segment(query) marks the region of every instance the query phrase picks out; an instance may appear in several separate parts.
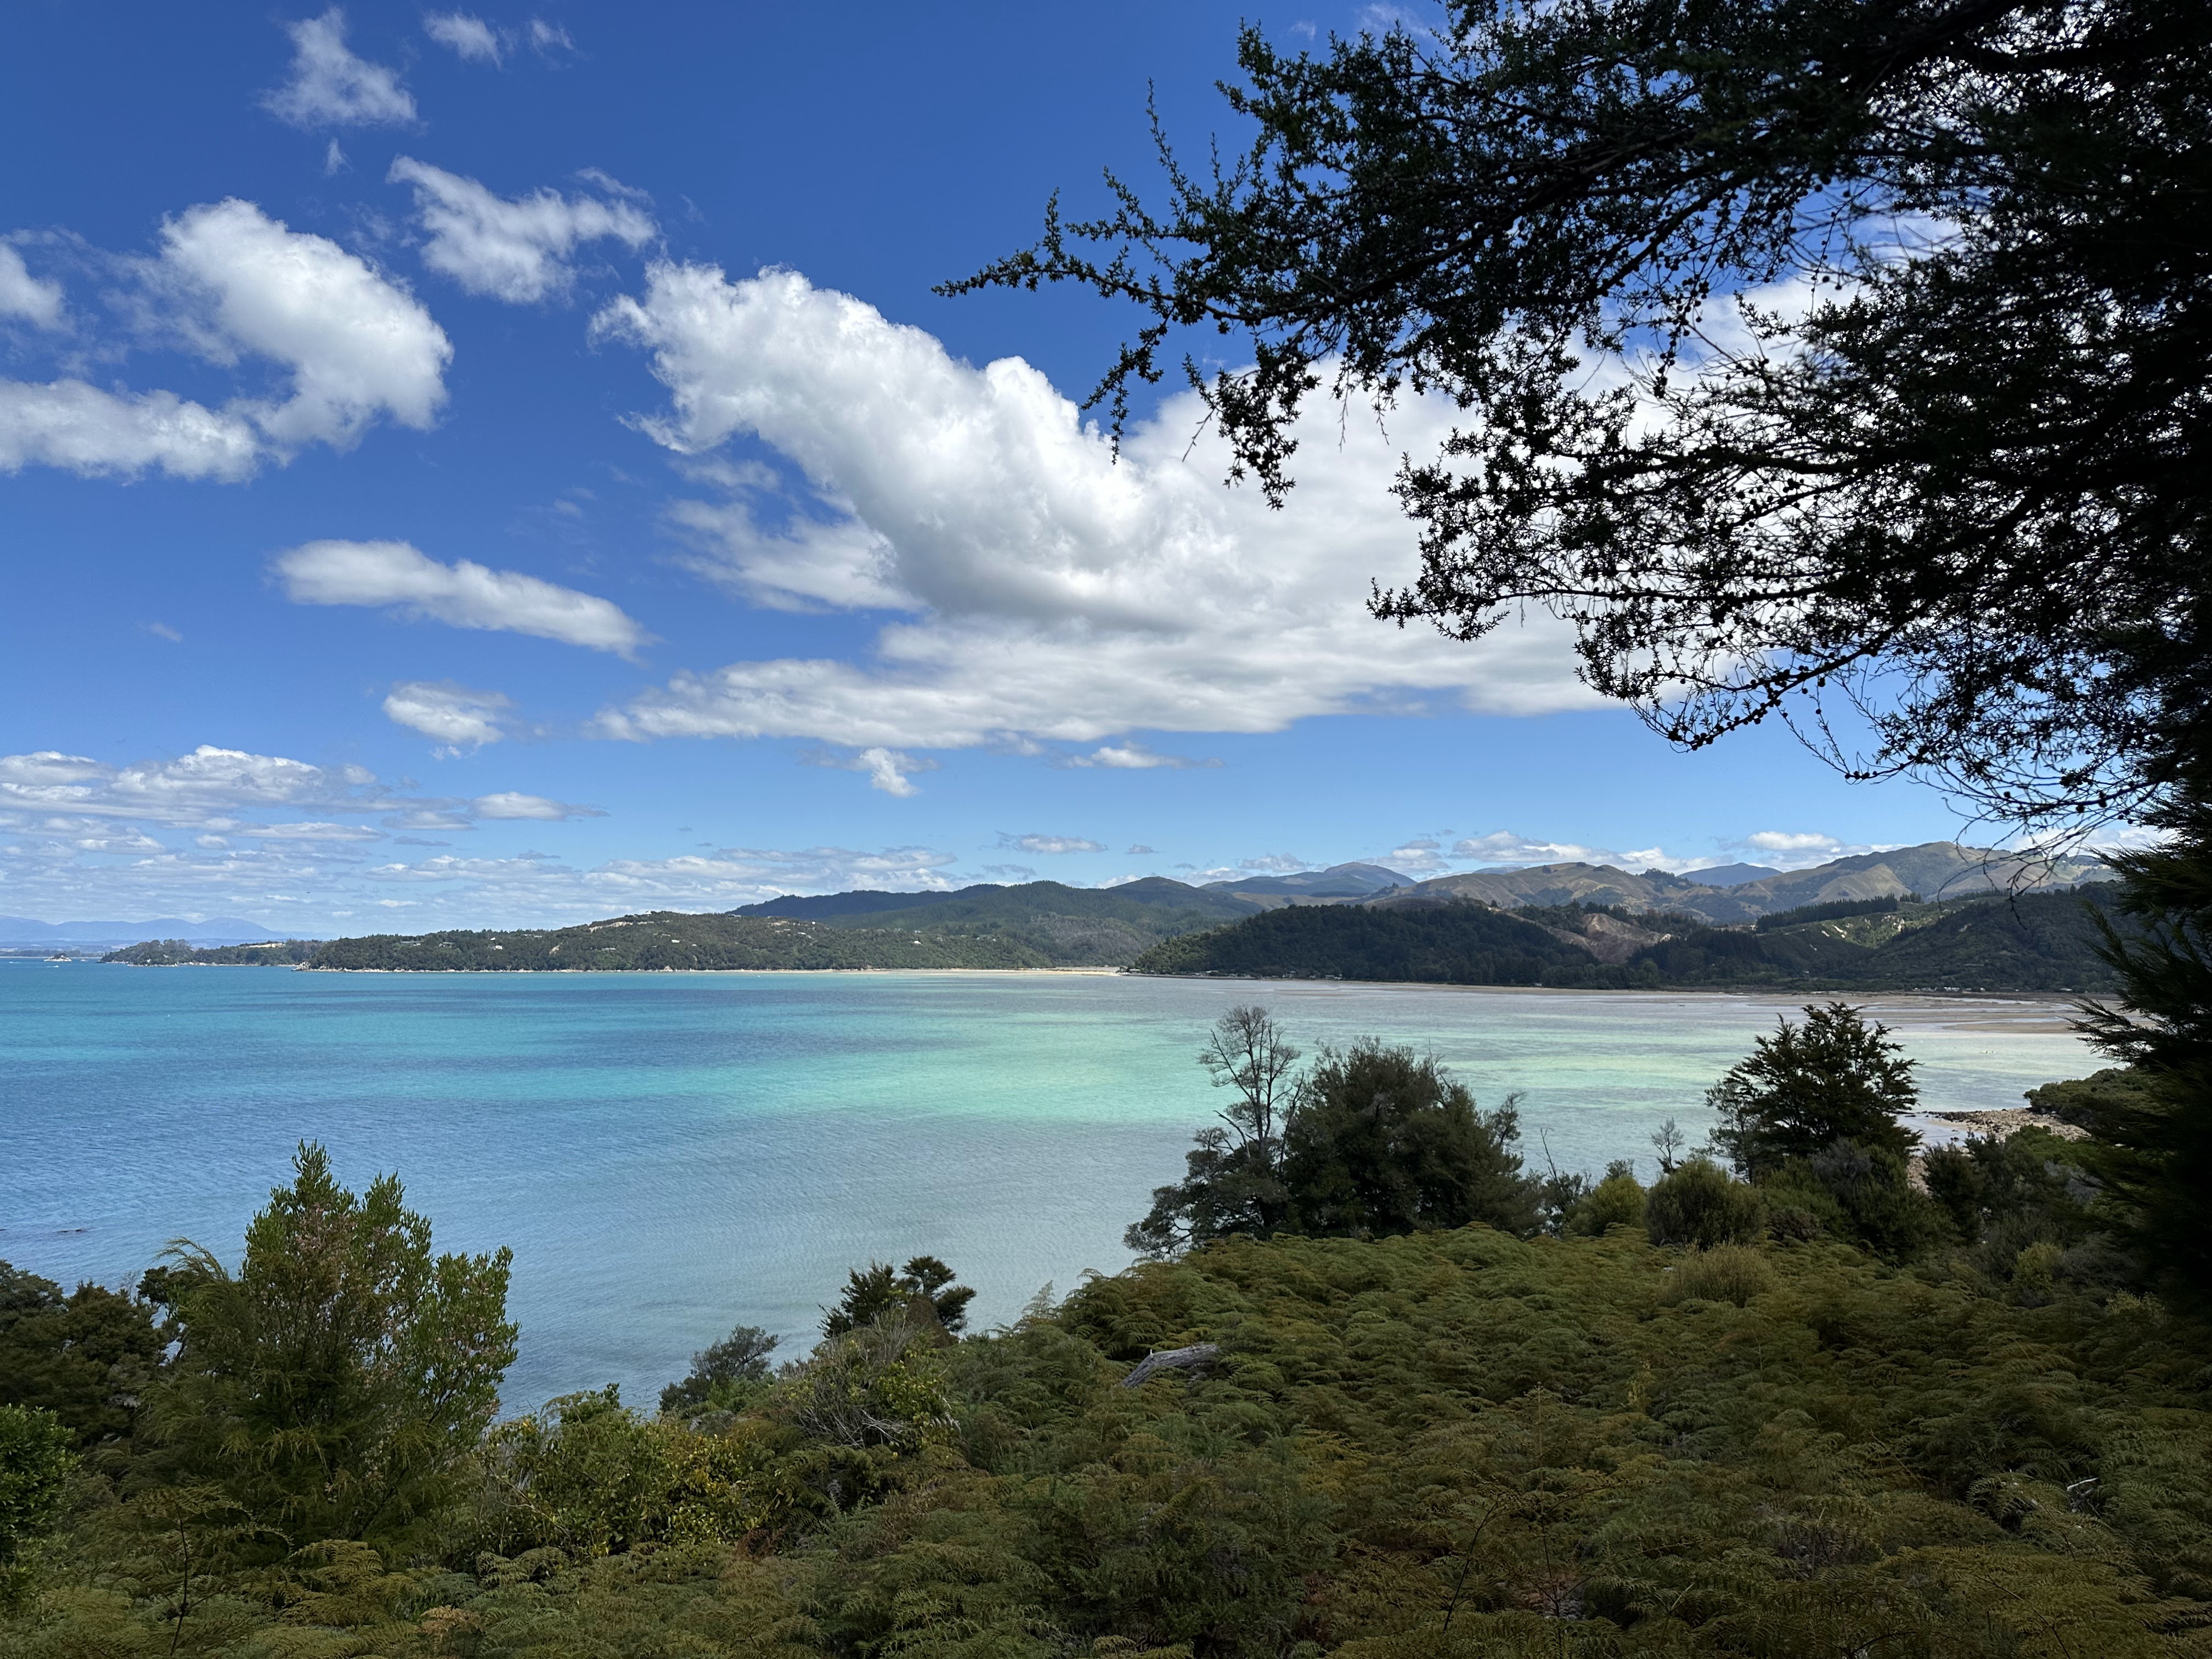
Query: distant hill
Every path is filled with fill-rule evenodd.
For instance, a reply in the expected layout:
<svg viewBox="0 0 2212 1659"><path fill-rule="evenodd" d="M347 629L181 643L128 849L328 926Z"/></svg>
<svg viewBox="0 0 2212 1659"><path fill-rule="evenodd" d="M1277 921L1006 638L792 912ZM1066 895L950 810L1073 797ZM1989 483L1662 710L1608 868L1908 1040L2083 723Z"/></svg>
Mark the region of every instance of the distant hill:
<svg viewBox="0 0 2212 1659"><path fill-rule="evenodd" d="M100 961L143 966L210 965L221 966L298 966L313 959L322 942L311 940L283 940L228 945L198 946L185 939L148 940L106 953Z"/></svg>
<svg viewBox="0 0 2212 1659"><path fill-rule="evenodd" d="M221 964L286 959L313 969L400 971L507 971L719 969L1005 969L1123 965L1158 942L1256 913L1260 906L1228 896L1157 878L1104 890L1070 888L1053 882L972 887L948 894L846 894L823 902L787 898L726 914L648 913L555 929L467 930L366 936L264 952L240 947L195 948L180 939L150 940L109 953L105 961L140 965ZM801 905L815 913L787 914Z"/></svg>
<svg viewBox="0 0 2212 1659"><path fill-rule="evenodd" d="M1778 876L1783 872L1770 867L1741 863L1735 863L1687 872L1687 878L1700 884L1726 888L1737 886L1747 882Z"/></svg>
<svg viewBox="0 0 2212 1659"><path fill-rule="evenodd" d="M305 964L312 969L402 971L510 971L702 969L839 969L937 968L1029 968L1064 965L1012 939L976 939L882 928L840 928L816 920L654 912L550 930L456 930L412 935L380 935L328 941Z"/></svg>
<svg viewBox="0 0 2212 1659"><path fill-rule="evenodd" d="M1721 889L1710 884L1704 871L1686 878L1654 870L1635 874L1607 866L1568 863L1448 876L1379 894L1366 902L1385 907L1471 901L1509 908L1529 906L1588 905L1684 914L1716 924L1750 923L1763 915L1814 903L1916 895L1932 900L2000 893L2066 889L2106 877L2107 866L2094 857L2065 859L2048 865L1953 842L1935 843L1844 858L1810 869L1762 875Z"/></svg>
<svg viewBox="0 0 2212 1659"><path fill-rule="evenodd" d="M1362 899L1389 890L1410 886L1410 879L1400 872L1372 864L1353 862L1337 865L1323 869L1271 877L1254 876L1206 884L1205 889L1266 904L1302 901Z"/></svg>
<svg viewBox="0 0 2212 1659"><path fill-rule="evenodd" d="M2094 886L2082 893L2059 891L1917 903L1756 930L1709 926L1691 916L1579 906L1524 906L1510 909L1469 902L1291 907L1159 944L1136 958L1130 971L1146 974L1346 979L1599 988L1777 988L1844 991L1946 990L2095 992L2113 988L2112 970L2097 957L2096 911L2111 915L2111 890Z"/></svg>
<svg viewBox="0 0 2212 1659"><path fill-rule="evenodd" d="M255 921L221 916L198 922L171 917L143 921L88 921L48 923L20 916L0 916L0 945L29 946L52 945L116 945L159 938L187 940L198 946L263 941L290 936Z"/></svg>

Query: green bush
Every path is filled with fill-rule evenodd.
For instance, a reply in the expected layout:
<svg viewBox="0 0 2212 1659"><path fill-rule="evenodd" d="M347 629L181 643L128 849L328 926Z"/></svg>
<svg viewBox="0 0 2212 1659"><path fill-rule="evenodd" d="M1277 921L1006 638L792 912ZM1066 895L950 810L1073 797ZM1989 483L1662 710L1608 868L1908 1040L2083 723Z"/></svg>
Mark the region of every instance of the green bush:
<svg viewBox="0 0 2212 1659"><path fill-rule="evenodd" d="M1725 1244L1690 1253L1669 1274L1662 1299L1669 1305L1692 1299L1729 1303L1742 1308L1754 1297L1775 1288L1775 1280L1759 1250L1741 1245Z"/></svg>
<svg viewBox="0 0 2212 1659"><path fill-rule="evenodd" d="M1732 1176L1707 1158L1693 1158L1659 1181L1648 1191L1644 1221L1653 1243L1705 1249L1749 1241L1758 1237L1765 1224L1765 1205L1757 1188Z"/></svg>
<svg viewBox="0 0 2212 1659"><path fill-rule="evenodd" d="M1612 1226L1639 1226L1644 1224L1647 1192L1625 1162L1610 1165L1606 1174L1568 1212L1565 1231L1583 1236L1601 1236Z"/></svg>

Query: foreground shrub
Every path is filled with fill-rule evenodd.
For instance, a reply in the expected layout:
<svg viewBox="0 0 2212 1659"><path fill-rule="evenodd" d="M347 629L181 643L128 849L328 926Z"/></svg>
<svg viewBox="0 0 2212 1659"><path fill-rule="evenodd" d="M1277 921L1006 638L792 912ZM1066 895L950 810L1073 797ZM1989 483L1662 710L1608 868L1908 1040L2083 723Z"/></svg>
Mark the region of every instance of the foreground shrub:
<svg viewBox="0 0 2212 1659"><path fill-rule="evenodd" d="M1758 1237L1764 1226L1766 1206L1757 1188L1735 1178L1708 1159L1694 1157L1651 1187L1645 1205L1645 1222L1652 1243L1705 1249L1747 1242Z"/></svg>
<svg viewBox="0 0 2212 1659"><path fill-rule="evenodd" d="M1670 1273L1662 1301L1672 1304L1692 1299L1729 1303L1741 1308L1753 1297L1774 1288L1776 1281L1758 1249L1739 1245L1724 1245L1691 1253Z"/></svg>

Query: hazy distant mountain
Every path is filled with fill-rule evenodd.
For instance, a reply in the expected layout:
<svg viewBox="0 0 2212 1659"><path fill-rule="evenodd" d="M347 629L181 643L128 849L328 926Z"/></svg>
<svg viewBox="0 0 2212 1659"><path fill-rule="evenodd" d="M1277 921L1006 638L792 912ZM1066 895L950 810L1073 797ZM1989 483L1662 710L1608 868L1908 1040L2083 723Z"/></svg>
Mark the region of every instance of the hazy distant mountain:
<svg viewBox="0 0 2212 1659"><path fill-rule="evenodd" d="M173 917L140 921L89 921L48 923L24 917L0 916L0 945L116 945L155 939L182 939L197 945L210 945L246 943L295 936L248 920L217 916L197 923Z"/></svg>
<svg viewBox="0 0 2212 1659"><path fill-rule="evenodd" d="M1206 890L1255 899L1361 899L1385 890L1409 886L1409 878L1397 872L1374 864L1350 862L1322 869L1270 877L1253 876L1206 884Z"/></svg>
<svg viewBox="0 0 2212 1659"><path fill-rule="evenodd" d="M1378 895L1365 902L1383 907L1472 901L1504 908L1591 904L1680 913L1718 924L1748 922L1764 915L1816 903L1917 895L1933 901L2002 892L2061 890L2108 877L2108 867L2094 857L2072 857L2047 865L1996 852L1942 842L1836 860L1807 870L1771 873L1721 888L1710 884L1711 871L1686 878L1656 871L1635 874L1609 866L1569 863L1445 877Z"/></svg>
<svg viewBox="0 0 2212 1659"><path fill-rule="evenodd" d="M1783 872L1770 867L1738 862L1687 872L1687 879L1701 884L1727 888L1779 875Z"/></svg>

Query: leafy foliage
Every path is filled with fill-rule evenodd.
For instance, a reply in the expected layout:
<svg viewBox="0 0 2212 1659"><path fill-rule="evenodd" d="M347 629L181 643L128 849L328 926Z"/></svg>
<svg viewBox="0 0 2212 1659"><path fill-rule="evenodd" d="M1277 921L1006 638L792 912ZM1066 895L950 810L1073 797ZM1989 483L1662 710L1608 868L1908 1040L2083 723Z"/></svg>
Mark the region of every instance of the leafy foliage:
<svg viewBox="0 0 2212 1659"><path fill-rule="evenodd" d="M511 1255L432 1255L430 1223L405 1207L398 1180L383 1176L358 1197L337 1184L321 1146L302 1143L294 1160L295 1177L249 1224L242 1264L235 1274L204 1246L181 1244L165 1285L181 1346L150 1399L156 1425L194 1476L222 1489L245 1515L297 1546L322 1539L384 1540L400 1536L436 1507L495 1413L499 1382L514 1354L516 1331L503 1312Z"/></svg>
<svg viewBox="0 0 2212 1659"><path fill-rule="evenodd" d="M152 1303L95 1285L84 1284L65 1297L52 1282L0 1262L0 1406L25 1407L52 1413L82 1449L128 1437L166 1346Z"/></svg>
<svg viewBox="0 0 2212 1659"><path fill-rule="evenodd" d="M1146 321L1100 389L1121 416L1176 330L1241 337L1250 368L1188 373L1245 471L1280 498L1299 408L1320 387L1385 408L1402 392L1450 398L1467 417L1433 459L1407 464L1398 494L1423 532L1423 574L1375 609L1471 640L1535 603L1576 629L1586 679L1689 746L1778 714L1853 775L1923 769L2005 817L2054 823L2134 811L2164 789L2160 758L2206 750L2204 625L2212 252L2205 203L2212 16L2188 0L1906 0L1872 9L1856 0L1583 0L1563 6L1452 0L1434 31L1401 25L1292 55L1248 27L1227 102L1253 137L1208 173L1165 161L1165 202L1152 206L1118 179L1105 217L1071 223L1049 208L1042 242L948 289L1070 280L1139 306ZM1873 732L1864 752L1837 734L1860 721Z"/></svg>
<svg viewBox="0 0 2212 1659"><path fill-rule="evenodd" d="M52 1413L12 1405L0 1405L0 1610L12 1602L21 1582L19 1561L27 1546L51 1531L61 1514L68 1476L74 1463L69 1429Z"/></svg>
<svg viewBox="0 0 2212 1659"><path fill-rule="evenodd" d="M2122 908L2142 928L2133 939L2108 928L2106 950L2124 986L2124 1006L2090 1007L2085 1026L2094 1043L2132 1066L2131 1090L2106 1090L2094 1111L2097 1173L2129 1206L2128 1231L2166 1285L2201 1308L2212 1309L2212 1233L2203 1199L2212 1186L2212 753L2199 750L2182 770L2172 798L2148 822L2170 838L2162 848L2117 857L2124 884Z"/></svg>
<svg viewBox="0 0 2212 1659"><path fill-rule="evenodd" d="M915 1257L896 1272L888 1263L872 1262L866 1267L852 1271L841 1302L824 1315L823 1334L829 1337L839 1336L873 1324L893 1311L906 1311L918 1304L927 1307L929 1317L946 1332L957 1332L966 1324L966 1308L976 1292L956 1283L954 1271L939 1258L926 1255Z"/></svg>
<svg viewBox="0 0 2212 1659"><path fill-rule="evenodd" d="M1523 1231L1538 1224L1538 1184L1522 1172L1516 1102L1487 1113L1432 1059L1364 1038L1342 1051L1325 1048L1311 1068L1293 1077L1291 1069L1298 1054L1265 1008L1240 1005L1220 1018L1198 1058L1217 1085L1236 1089L1237 1101L1196 1136L1183 1182L1156 1189L1149 1214L1127 1230L1126 1243L1142 1255L1169 1256L1196 1243L1237 1234L1264 1237L1285 1231L1316 1236L1377 1237L1479 1221Z"/></svg>

